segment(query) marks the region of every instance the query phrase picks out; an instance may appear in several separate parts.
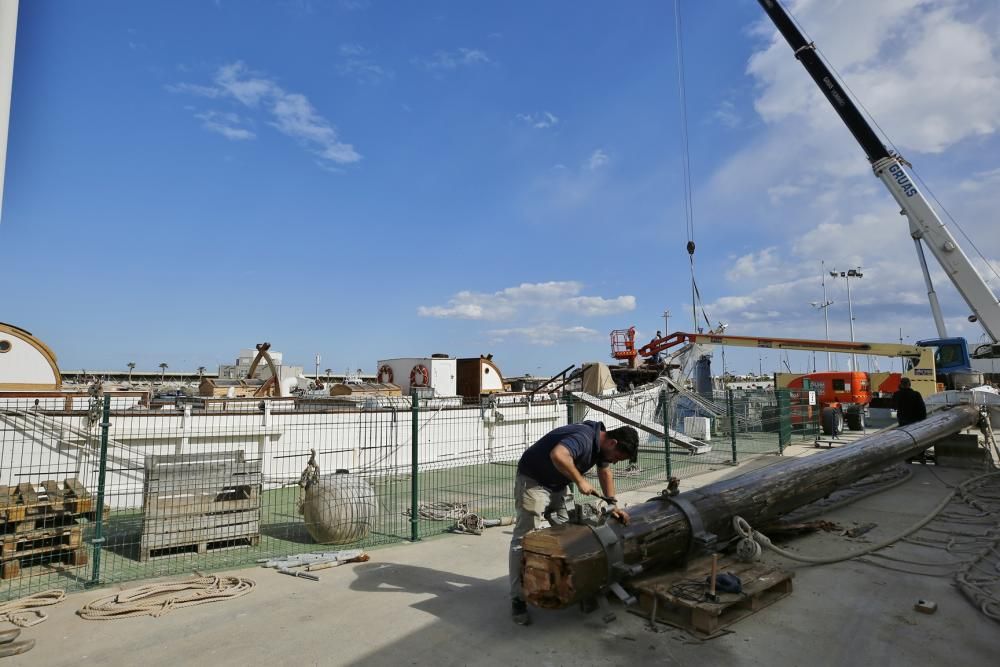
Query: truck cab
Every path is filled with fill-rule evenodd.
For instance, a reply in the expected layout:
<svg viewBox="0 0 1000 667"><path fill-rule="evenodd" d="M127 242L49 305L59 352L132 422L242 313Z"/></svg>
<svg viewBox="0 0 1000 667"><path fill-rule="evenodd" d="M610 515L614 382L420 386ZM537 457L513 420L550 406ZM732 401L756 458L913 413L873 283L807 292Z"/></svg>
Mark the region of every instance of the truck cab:
<svg viewBox="0 0 1000 667"><path fill-rule="evenodd" d="M973 369L966 339L958 337L921 340L917 342L917 346L935 348L935 357L936 380L947 389L961 389L981 385L984 381L981 373Z"/></svg>

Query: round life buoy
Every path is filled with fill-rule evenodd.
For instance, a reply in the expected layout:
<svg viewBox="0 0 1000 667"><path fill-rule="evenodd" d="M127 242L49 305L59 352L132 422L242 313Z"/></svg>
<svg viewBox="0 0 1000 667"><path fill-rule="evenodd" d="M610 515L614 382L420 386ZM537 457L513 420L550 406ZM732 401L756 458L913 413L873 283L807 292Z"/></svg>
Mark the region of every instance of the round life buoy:
<svg viewBox="0 0 1000 667"><path fill-rule="evenodd" d="M411 386L422 387L427 386L429 382L429 372L426 366L418 363L411 371L409 378Z"/></svg>
<svg viewBox="0 0 1000 667"><path fill-rule="evenodd" d="M383 364L378 370L377 378L379 383L386 384L392 384L394 377L392 368L387 364Z"/></svg>

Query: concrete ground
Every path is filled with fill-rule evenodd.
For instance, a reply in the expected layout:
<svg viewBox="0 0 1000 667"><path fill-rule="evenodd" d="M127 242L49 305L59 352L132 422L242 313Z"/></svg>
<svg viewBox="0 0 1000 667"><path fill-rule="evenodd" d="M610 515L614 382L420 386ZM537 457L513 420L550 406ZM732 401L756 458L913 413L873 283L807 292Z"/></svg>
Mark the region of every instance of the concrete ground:
<svg viewBox="0 0 1000 667"><path fill-rule="evenodd" d="M7 659L8 665L173 665L199 662L214 665L533 665L789 665L995 665L1000 651L1000 627L980 613L952 587L950 577L931 578L891 571L857 561L817 567L794 567L770 553L766 559L795 569L795 591L788 597L732 626L729 634L704 642L664 625L654 634L645 620L618 607L617 621L605 625L598 614L584 615L576 608L559 611L533 610L534 625L522 627L511 624L506 593L508 528L493 528L481 536L456 535L372 550L370 562L321 571L318 583L259 568L230 572L256 581L257 589L242 598L173 611L160 617L85 622L74 614L83 604L118 589L95 590L76 594L47 611L51 619L22 633L38 642L28 654ZM834 511L825 517L846 527L874 521L876 527L858 541L827 532L795 540L792 548L807 554L844 553L902 530L934 507L953 484L973 474L962 470L916 466L909 482ZM684 490L746 469L722 470L684 481ZM925 615L912 610L918 598L934 600L940 607L935 615ZM658 489L621 494L630 502L642 502ZM794 447L788 455L811 455L813 447ZM754 468L776 462L772 457L751 462Z"/></svg>

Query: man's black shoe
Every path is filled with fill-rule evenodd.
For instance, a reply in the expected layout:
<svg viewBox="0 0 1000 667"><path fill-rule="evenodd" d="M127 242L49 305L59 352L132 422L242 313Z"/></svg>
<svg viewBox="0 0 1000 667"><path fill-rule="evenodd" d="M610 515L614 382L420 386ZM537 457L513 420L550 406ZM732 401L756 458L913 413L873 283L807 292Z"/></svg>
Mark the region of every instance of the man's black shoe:
<svg viewBox="0 0 1000 667"><path fill-rule="evenodd" d="M512 600L511 612L512 620L519 625L531 625L531 618L528 611L526 603L522 600L516 598Z"/></svg>

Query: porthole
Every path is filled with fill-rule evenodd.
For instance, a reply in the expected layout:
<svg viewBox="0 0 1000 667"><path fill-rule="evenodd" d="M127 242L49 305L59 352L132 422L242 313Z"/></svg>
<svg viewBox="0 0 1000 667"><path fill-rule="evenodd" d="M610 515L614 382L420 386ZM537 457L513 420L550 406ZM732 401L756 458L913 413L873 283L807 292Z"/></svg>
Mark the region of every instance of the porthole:
<svg viewBox="0 0 1000 667"><path fill-rule="evenodd" d="M8 340L0 340L0 353L4 353L9 352L12 348L12 343Z"/></svg>

